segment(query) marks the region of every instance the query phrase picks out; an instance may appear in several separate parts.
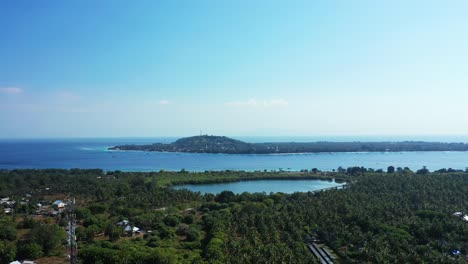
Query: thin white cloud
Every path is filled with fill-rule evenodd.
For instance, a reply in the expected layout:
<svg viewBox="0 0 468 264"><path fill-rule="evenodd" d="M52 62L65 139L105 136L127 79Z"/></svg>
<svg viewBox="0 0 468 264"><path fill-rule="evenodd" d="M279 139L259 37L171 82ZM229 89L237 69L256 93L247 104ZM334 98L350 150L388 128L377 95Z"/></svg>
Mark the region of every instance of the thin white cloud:
<svg viewBox="0 0 468 264"><path fill-rule="evenodd" d="M23 92L23 89L16 87L2 87L4 88L0 88L0 93L13 94L19 94Z"/></svg>
<svg viewBox="0 0 468 264"><path fill-rule="evenodd" d="M226 102L225 105L229 107L257 107L258 105L258 103L256 99L248 99L250 100L242 101L234 101Z"/></svg>
<svg viewBox="0 0 468 264"><path fill-rule="evenodd" d="M289 104L289 102L283 99L271 99L273 100L265 101L263 102L265 107L287 107Z"/></svg>
<svg viewBox="0 0 468 264"><path fill-rule="evenodd" d="M286 107L290 104L287 100L281 99L279 99L261 100L253 99L254 98L243 101L233 101L227 102L226 101L225 106L229 107L242 108L271 108Z"/></svg>
<svg viewBox="0 0 468 264"><path fill-rule="evenodd" d="M83 98L82 96L72 92L68 91L63 91L59 93L58 94L59 98L64 99L62 100L67 100L74 101L81 100Z"/></svg>
<svg viewBox="0 0 468 264"><path fill-rule="evenodd" d="M54 102L59 105L76 105L82 102L83 96L80 95L70 91L60 91L55 95Z"/></svg>
<svg viewBox="0 0 468 264"><path fill-rule="evenodd" d="M170 103L170 101L166 100L161 100L157 103L160 105L169 105Z"/></svg>

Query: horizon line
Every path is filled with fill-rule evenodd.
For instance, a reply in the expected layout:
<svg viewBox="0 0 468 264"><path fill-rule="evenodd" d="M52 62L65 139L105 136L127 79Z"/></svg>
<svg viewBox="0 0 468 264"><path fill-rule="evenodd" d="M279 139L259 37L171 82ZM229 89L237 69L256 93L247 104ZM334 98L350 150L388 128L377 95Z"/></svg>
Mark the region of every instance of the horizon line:
<svg viewBox="0 0 468 264"><path fill-rule="evenodd" d="M224 136L234 138L260 138L264 137L269 138L276 138L287 137L296 138L319 137L468 137L468 134L327 134L305 135L226 135L206 134L201 135L204 136ZM200 136L199 134L194 134L192 135L170 135L172 136L165 135L143 136L30 136L8 137L0 137L0 140L16 140L53 139L140 139L163 138L183 138L187 137Z"/></svg>

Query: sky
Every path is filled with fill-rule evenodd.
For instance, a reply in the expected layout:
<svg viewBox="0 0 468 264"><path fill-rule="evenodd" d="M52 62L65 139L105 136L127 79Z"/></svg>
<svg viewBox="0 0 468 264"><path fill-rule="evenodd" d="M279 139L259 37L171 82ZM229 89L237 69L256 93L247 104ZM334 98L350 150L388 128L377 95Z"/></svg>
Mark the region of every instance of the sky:
<svg viewBox="0 0 468 264"><path fill-rule="evenodd" d="M310 1L278 1L254 0L223 1L211 0L184 1L142 0L138 1L102 0L59 1L2 0L0 4L0 138L33 137L126 137L189 136L201 133L234 136L392 135L468 135L468 15L468 1L416 1L366 1L362 0Z"/></svg>

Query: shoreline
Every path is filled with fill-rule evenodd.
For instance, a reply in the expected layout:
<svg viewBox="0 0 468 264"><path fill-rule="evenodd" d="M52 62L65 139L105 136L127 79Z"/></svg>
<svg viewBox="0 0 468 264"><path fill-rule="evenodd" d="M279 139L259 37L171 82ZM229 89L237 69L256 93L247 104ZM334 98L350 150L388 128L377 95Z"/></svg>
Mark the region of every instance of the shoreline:
<svg viewBox="0 0 468 264"><path fill-rule="evenodd" d="M230 153L216 152L218 153L210 152L200 152L178 151L166 151L148 150L144 150L116 149L108 148L105 152L120 152L124 153L129 152L136 152L159 153L164 153L187 154L201 154L224 155L231 155L262 156L266 156L297 155L323 154L360 154L379 153L383 154L392 153L422 153L427 152L432 153L436 152L453 153L459 153L468 152L468 150L416 150L394 151L333 151L311 152L295 152L273 153Z"/></svg>

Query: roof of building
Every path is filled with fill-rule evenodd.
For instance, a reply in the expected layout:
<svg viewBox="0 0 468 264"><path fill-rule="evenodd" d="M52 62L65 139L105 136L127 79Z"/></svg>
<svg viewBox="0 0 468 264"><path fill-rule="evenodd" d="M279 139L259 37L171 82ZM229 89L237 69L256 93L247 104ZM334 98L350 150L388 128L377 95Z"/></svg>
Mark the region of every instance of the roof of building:
<svg viewBox="0 0 468 264"><path fill-rule="evenodd" d="M117 225L124 226L125 226L129 224L129 221L127 220L122 220L122 221L117 223Z"/></svg>
<svg viewBox="0 0 468 264"><path fill-rule="evenodd" d="M136 232L140 230L139 228L134 226L132 227L131 225L127 225L124 230L124 231L128 232L133 231L131 232Z"/></svg>

